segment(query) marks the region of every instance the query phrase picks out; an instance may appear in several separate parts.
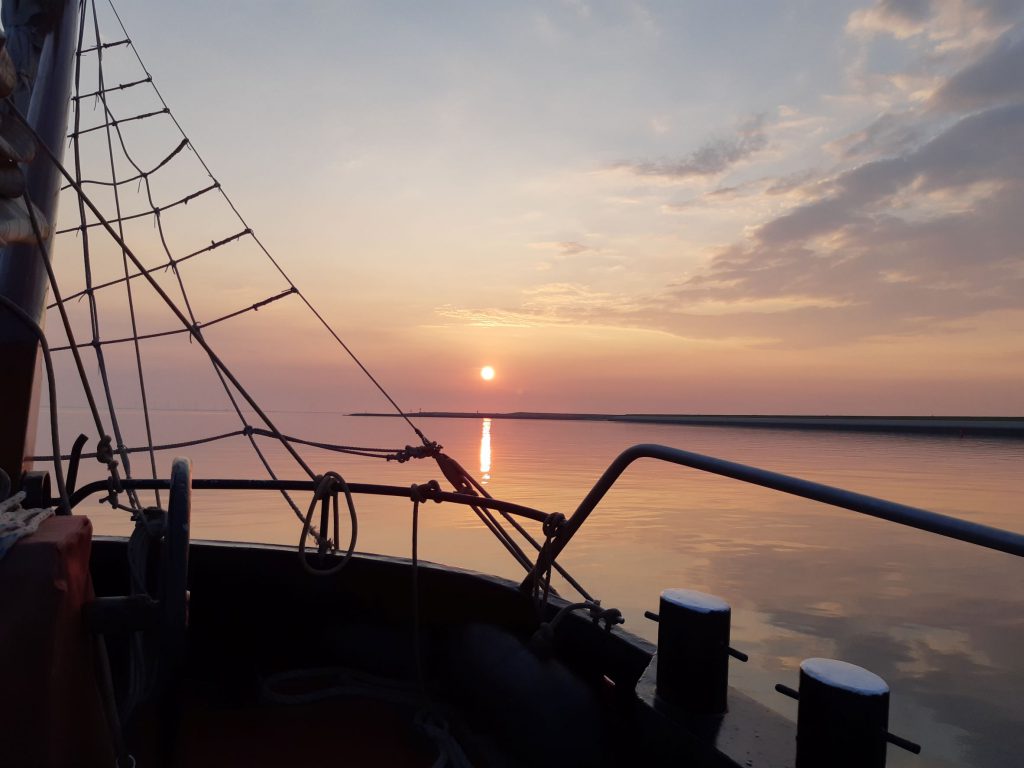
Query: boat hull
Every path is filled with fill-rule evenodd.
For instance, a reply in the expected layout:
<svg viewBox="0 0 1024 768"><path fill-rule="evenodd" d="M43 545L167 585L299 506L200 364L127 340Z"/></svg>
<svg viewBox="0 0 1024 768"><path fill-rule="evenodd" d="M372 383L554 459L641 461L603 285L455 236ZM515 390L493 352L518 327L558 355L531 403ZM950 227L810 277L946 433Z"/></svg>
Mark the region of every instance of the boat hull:
<svg viewBox="0 0 1024 768"><path fill-rule="evenodd" d="M538 610L518 584L502 578L421 562L417 567L419 644L427 698L449 717L450 728L476 765L712 765L781 766L790 764L794 734L790 723L736 692L730 691L730 712L718 718L690 719L658 701L653 689L655 647L619 628L610 633L577 613L564 617L551 644L537 643ZM247 729L245 738L212 722L243 710L254 724L268 699L268 681L316 670L351 670L368 679L395 681L414 690L418 670L414 650L413 565L403 558L359 554L335 577L313 577L301 567L294 549L275 546L195 541L189 557L189 623L182 740L189 765L204 765L203 755L222 755L223 743L196 746L193 734L216 732L239 742L232 747L244 751L259 743L260 729L269 741L246 760L252 765L277 764L273 744L280 740L280 728ZM98 537L93 546L92 572L97 595L126 594L126 539ZM331 732L373 754L373 729L363 726L343 737L344 721ZM137 721L128 727L136 752L144 753L153 728ZM115 671L123 660L124 644L109 638ZM545 611L548 620L567 603L555 597ZM290 722L296 715L284 708L272 723ZM196 726L196 711L211 722ZM336 702L322 705L344 711L346 704ZM360 711L371 711L380 704L368 702ZM300 719L308 725L318 719L310 714ZM300 736L307 747L314 736ZM412 736L409 754L417 754Z"/></svg>

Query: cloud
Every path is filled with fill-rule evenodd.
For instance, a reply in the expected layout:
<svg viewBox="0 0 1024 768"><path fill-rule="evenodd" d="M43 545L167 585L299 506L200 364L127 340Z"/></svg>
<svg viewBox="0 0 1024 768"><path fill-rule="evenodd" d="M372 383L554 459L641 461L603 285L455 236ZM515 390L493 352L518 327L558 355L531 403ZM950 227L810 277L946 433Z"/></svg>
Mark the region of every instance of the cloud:
<svg viewBox="0 0 1024 768"><path fill-rule="evenodd" d="M1024 133L1024 104L993 109L966 117L916 151L906 156L873 161L841 174L831 183L835 190L832 195L800 207L763 225L755 235L762 244L776 244L809 238L839 229L865 215L867 208L889 198L901 189L913 183L919 191L931 191L994 180L1019 181L1024 175L1024 160L1021 149L1021 137Z"/></svg>
<svg viewBox="0 0 1024 768"><path fill-rule="evenodd" d="M530 243L528 248L547 253L545 257L534 266L538 272L553 273L549 276L554 279L560 273L574 276L578 279L583 279L588 275L606 275L623 270L628 260L613 249L598 248L578 241L564 240L566 241L542 241Z"/></svg>
<svg viewBox="0 0 1024 768"><path fill-rule="evenodd" d="M799 191L809 184L816 182L820 174L812 169L789 174L773 179L765 189L765 194L773 196L782 195L787 195Z"/></svg>
<svg viewBox="0 0 1024 768"><path fill-rule="evenodd" d="M725 138L717 138L704 144L682 159L674 160L665 159L624 164L619 167L625 167L637 175L680 179L718 175L767 146L767 138L764 128L765 119L763 114L745 120L738 128L735 135Z"/></svg>
<svg viewBox="0 0 1024 768"><path fill-rule="evenodd" d="M916 113L908 112L888 112L881 115L865 128L855 132L833 143L833 147L844 160L854 160L887 155L902 154L912 149L923 141L923 129Z"/></svg>
<svg viewBox="0 0 1024 768"><path fill-rule="evenodd" d="M801 194L816 197L764 222L745 239L722 249L704 272L668 289L680 308L712 300L736 304L738 321L746 312L743 303L792 299L794 310L761 318L758 328L791 344L836 344L874 336L949 332L966 320L993 310L1024 310L1024 216L1024 95L1020 36L1011 32L949 77L936 93L936 101L950 110L970 111L954 121L931 110L907 110L885 114L839 143L844 161L861 161L857 166L802 183ZM924 6L876 6L907 19L924 17Z"/></svg>
<svg viewBox="0 0 1024 768"><path fill-rule="evenodd" d="M590 322L613 325L628 324L616 320L638 310L638 306L629 298L612 293L593 290L589 286L573 283L548 283L523 291L524 300L520 308L512 310L491 307L474 309L458 308L447 304L434 310L440 316L458 320L477 326L532 327L550 325L566 325Z"/></svg>
<svg viewBox="0 0 1024 768"><path fill-rule="evenodd" d="M1001 37L989 52L951 77L937 90L932 99L933 106L940 109L963 111L976 109L997 105L1024 101L1024 30L1012 29Z"/></svg>
<svg viewBox="0 0 1024 768"><path fill-rule="evenodd" d="M1002 32L953 56L930 58L947 38L930 33L907 44L917 55L907 66L921 68L934 83L929 103L905 99L828 146L838 166L828 169L793 170L791 163L783 175L743 180L730 179L689 201L652 200L663 212L684 213L700 206L735 211L740 204L766 217L714 253L704 266L662 279L664 283L617 282L578 268L600 253L572 240L540 244L564 259L580 254L562 283L550 282L521 296L515 305L474 311L478 321L627 327L661 331L692 339L737 340L753 345L798 348L841 346L868 340L968 334L998 313L1024 325L1024 75L1024 27L1006 27L1009 10L999 3L968 3L959 0L912 3L880 2L868 9L910 28L915 24L954 26L950 9L966 9L967 18L1003 23ZM659 180L717 176L766 145L764 117L749 120L734 136L709 142L680 160L637 163L626 166L634 175ZM648 257L665 265L663 254ZM630 252L636 262L646 257Z"/></svg>
<svg viewBox="0 0 1024 768"><path fill-rule="evenodd" d="M783 297L818 297L824 304L819 310L801 311L805 318L818 315L818 331L774 323L776 330L808 343L843 342L875 335L913 333L997 309L1024 309L1024 269L1019 250L1024 238L1024 152L1019 139L1024 133L1024 104L967 116L910 155L863 164L833 180L833 193L765 223L745 242L731 245L716 256L707 272L675 288L673 294L682 305L714 299L737 302ZM936 214L927 204L928 195L962 197L980 189L964 210ZM903 217L896 204L902 194L917 204ZM825 308L824 300L839 302Z"/></svg>
<svg viewBox="0 0 1024 768"><path fill-rule="evenodd" d="M563 4L565 5L576 13L580 19L589 19L592 15L592 10L589 4L583 0L563 0Z"/></svg>
<svg viewBox="0 0 1024 768"><path fill-rule="evenodd" d="M1024 9L1019 0L973 0L973 5L982 10L988 19L993 23L1000 23L1011 22L1021 17L1024 13Z"/></svg>
<svg viewBox="0 0 1024 768"><path fill-rule="evenodd" d="M899 41L905 41L912 47L926 52L925 61L938 62L949 56L974 55L980 47L984 47L1005 32L1008 27L1021 18L1024 8L1018 0L877 0L872 6L854 11L847 20L846 31L852 36L868 42L877 37L889 37Z"/></svg>
<svg viewBox="0 0 1024 768"><path fill-rule="evenodd" d="M570 257L589 252L593 250L591 247L575 241L545 241L541 242L530 243L529 247L537 250L552 251L562 257Z"/></svg>
<svg viewBox="0 0 1024 768"><path fill-rule="evenodd" d="M645 293L628 294L571 283L550 283L525 294L518 308L478 310L461 318L486 323L607 325L658 330L690 338L741 339L764 346L810 347L846 344L868 338L960 333L965 320L995 310L1024 310L1024 264L1020 249L1024 234L1024 150L1019 139L1024 133L1024 104L994 108L962 118L909 154L868 162L817 183L822 195L766 222L745 239L722 249L703 272Z"/></svg>
<svg viewBox="0 0 1024 768"><path fill-rule="evenodd" d="M854 33L865 33L869 34L886 33L902 39L920 33L933 13L933 4L931 0L879 0L876 4L868 8L858 10L851 15L847 25L847 30Z"/></svg>
<svg viewBox="0 0 1024 768"><path fill-rule="evenodd" d="M446 304L435 308L434 312L440 317L457 320L466 325L478 327L534 327L545 324L543 319L527 313L493 308L477 309L457 307Z"/></svg>

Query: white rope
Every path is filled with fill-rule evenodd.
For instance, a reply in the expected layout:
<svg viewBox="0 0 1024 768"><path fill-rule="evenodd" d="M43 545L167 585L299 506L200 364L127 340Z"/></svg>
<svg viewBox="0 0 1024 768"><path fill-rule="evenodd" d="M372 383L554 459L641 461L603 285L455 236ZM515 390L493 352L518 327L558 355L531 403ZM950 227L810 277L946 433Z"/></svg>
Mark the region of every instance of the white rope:
<svg viewBox="0 0 1024 768"><path fill-rule="evenodd" d="M42 522L55 514L52 509L23 509L21 503L26 497L26 493L22 491L5 500L0 503L0 560L4 557L8 550L20 539L36 531Z"/></svg>

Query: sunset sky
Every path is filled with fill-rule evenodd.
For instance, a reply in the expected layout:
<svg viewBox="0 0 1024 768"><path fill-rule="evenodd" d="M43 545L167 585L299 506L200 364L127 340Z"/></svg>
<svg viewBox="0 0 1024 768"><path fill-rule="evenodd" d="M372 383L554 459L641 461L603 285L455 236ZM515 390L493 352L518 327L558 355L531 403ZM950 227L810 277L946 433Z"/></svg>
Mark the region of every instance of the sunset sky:
<svg viewBox="0 0 1024 768"><path fill-rule="evenodd" d="M232 2L123 3L118 8L144 60L191 140L268 249L405 409L678 412L1022 415L1024 400L1024 6L1020 0L883 0L879 2L551 2L510 3ZM387 409L293 297L208 334L270 407L345 410ZM282 289L267 270L228 257L190 285L208 320ZM203 404L197 381L164 388L154 374L155 399L166 408ZM228 217L190 205L216 240L238 229ZM128 49L110 49L106 61L114 68ZM478 375L485 364L497 371L490 383Z"/></svg>

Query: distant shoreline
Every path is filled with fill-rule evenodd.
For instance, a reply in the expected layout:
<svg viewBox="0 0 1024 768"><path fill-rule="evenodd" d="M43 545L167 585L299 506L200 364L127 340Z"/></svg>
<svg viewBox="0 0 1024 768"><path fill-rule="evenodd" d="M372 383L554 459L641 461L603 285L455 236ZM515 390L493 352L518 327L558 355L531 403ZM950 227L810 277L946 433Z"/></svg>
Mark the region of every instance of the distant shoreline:
<svg viewBox="0 0 1024 768"><path fill-rule="evenodd" d="M618 422L622 423L722 427L811 430L857 432L876 432L957 436L976 436L1024 439L1024 417L856 416L752 415L625 414L561 413L529 412L455 412L419 411L407 415L418 418L451 418ZM381 417L398 417L397 413L375 413L359 412L350 416Z"/></svg>

